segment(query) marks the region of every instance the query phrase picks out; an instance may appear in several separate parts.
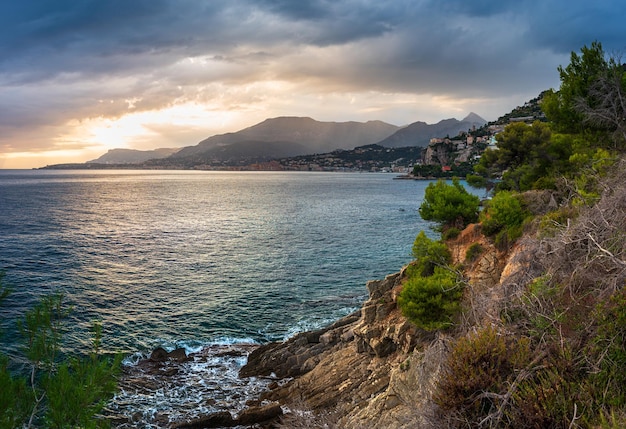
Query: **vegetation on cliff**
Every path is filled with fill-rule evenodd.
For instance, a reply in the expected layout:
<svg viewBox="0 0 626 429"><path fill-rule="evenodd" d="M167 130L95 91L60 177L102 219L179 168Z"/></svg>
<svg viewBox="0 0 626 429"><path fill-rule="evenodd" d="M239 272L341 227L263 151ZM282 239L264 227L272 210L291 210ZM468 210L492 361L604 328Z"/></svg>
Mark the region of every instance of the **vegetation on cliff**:
<svg viewBox="0 0 626 429"><path fill-rule="evenodd" d="M494 243L500 258L519 258L514 279L501 278L492 294L501 297L480 302L472 299L476 292L467 278L457 276L455 282L467 284L459 316L465 323L436 327L448 331L448 352L432 398L438 410L436 424L459 428L496 427L563 428L586 427L617 428L626 426L626 209L625 105L626 77L623 66L615 59L606 56L598 42L584 48L580 56L573 52L570 66L559 68L562 89L546 93L542 104L549 122L512 123L499 135L497 148L486 152L475 170L485 185L497 178L496 193L480 214L482 234ZM398 302L410 319L425 330L422 319L427 312L413 313L410 309L420 305L412 300L422 296L402 291ZM467 249L465 270L455 271L467 274L485 250L481 244L475 243ZM427 277L422 269L419 282L410 277L404 287L411 291ZM440 293L450 290L451 283L447 280L440 283ZM429 261L428 255L420 254L417 261L418 267ZM452 204L446 207L457 207L459 217L464 212L461 205Z"/></svg>
<svg viewBox="0 0 626 429"><path fill-rule="evenodd" d="M561 69L562 90L544 93L546 120L529 124L515 122L498 136L498 149L490 149L477 166L472 181L496 189L491 200L467 217L466 204L455 184L433 183L420 212L438 222L442 240L430 239L420 232L413 246L415 261L392 278L368 283L369 299L364 305L357 321L319 335L319 344L307 345L308 351L328 347L313 360L287 354L281 359L307 371L304 375L271 393L271 398L289 404L297 397L305 408L335 412L337 423L310 422L284 427L400 428L626 428L626 224L626 160L622 126L624 119L622 92L626 85L623 70L614 59L606 58L599 43L595 43L580 56L572 54L573 66ZM599 120L611 105L621 121ZM278 344L267 360L280 356Z"/></svg>
<svg viewBox="0 0 626 429"><path fill-rule="evenodd" d="M442 179L429 184L425 190L424 200L419 209L420 214L423 219L439 222L442 229L453 227L461 228L477 220L480 201L478 197L469 193L460 183L458 178L454 178L451 185L446 184Z"/></svg>

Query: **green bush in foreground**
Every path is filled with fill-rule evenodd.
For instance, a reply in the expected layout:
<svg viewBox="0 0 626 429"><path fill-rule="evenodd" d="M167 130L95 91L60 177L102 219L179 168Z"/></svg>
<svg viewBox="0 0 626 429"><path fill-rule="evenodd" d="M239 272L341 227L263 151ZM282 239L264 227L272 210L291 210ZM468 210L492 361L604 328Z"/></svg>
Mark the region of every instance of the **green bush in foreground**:
<svg viewBox="0 0 626 429"><path fill-rule="evenodd" d="M100 355L101 327L98 323L94 325L93 349L89 356L60 358L60 351L63 329L63 319L70 313L63 304L63 298L61 294L44 297L33 309L28 311L18 325L24 339L23 352L29 363L29 374L19 374L11 372L8 358L0 353L0 428L12 429L18 427L79 428L100 428L109 426L108 422L95 418L115 392L117 387L116 379L121 365L121 356L111 359ZM6 297L8 291L1 285L2 277L0 274L0 298Z"/></svg>
<svg viewBox="0 0 626 429"><path fill-rule="evenodd" d="M522 227L525 219L530 215L523 205L518 194L508 191L500 191L489 201L485 209L481 214L482 227L485 235L494 236L497 245L505 248L519 238L522 234Z"/></svg>
<svg viewBox="0 0 626 429"><path fill-rule="evenodd" d="M427 237L423 231L420 231L413 244L412 253L416 261L415 267L412 271L417 271L422 276L428 276L433 274L436 266L444 266L448 265L451 259L450 252L446 244L439 241L434 241Z"/></svg>
<svg viewBox="0 0 626 429"><path fill-rule="evenodd" d="M517 194L507 191L500 191L488 202L485 211L481 214L483 231L487 235L493 235L504 229L511 229L521 226L524 220L529 215L523 207L521 202Z"/></svg>
<svg viewBox="0 0 626 429"><path fill-rule="evenodd" d="M453 270L449 266L451 259L449 248L442 242L429 239L422 230L415 239L412 250L414 256L417 260L408 268L408 277L398 298L398 304L403 314L419 328L430 331L452 327L455 316L460 310L460 303L462 296L462 289Z"/></svg>
<svg viewBox="0 0 626 429"><path fill-rule="evenodd" d="M457 283L456 275L449 270L441 267L435 267L433 274L425 277L417 275L410 277L404 285L398 299L398 304L404 315L418 327L427 331L446 329L453 325L455 317L460 312L462 293L462 287Z"/></svg>
<svg viewBox="0 0 626 429"><path fill-rule="evenodd" d="M419 209L420 214L424 220L432 220L438 222L443 226L453 226L461 228L477 220L480 201L478 197L469 193L460 183L458 178L453 178L452 185L448 185L442 180L429 184L425 191L424 200Z"/></svg>

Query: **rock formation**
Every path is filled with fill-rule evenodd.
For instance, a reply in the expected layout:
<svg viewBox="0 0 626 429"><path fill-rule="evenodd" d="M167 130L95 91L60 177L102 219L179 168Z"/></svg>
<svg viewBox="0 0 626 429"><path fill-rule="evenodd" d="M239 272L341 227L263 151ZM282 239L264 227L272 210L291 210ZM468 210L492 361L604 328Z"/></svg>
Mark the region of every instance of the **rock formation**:
<svg viewBox="0 0 626 429"><path fill-rule="evenodd" d="M275 382L273 389L263 395L262 400L276 401L288 409L304 408L313 412L332 412L337 426L345 429L370 428L404 428L437 427L437 411L431 397L447 352L448 334L427 332L418 329L403 316L397 306L397 298L406 277L406 269L380 280L368 282L369 299L365 302L360 312L349 316L322 330L300 334L284 343L274 343L262 346L250 354L248 364L241 369L240 377L275 374L278 378L290 377L289 381L281 384ZM512 290L503 283L514 283L515 274L523 267L524 255L533 251L520 245L507 253L498 250L481 234L479 225L471 225L455 239L448 242L455 263L467 262L464 274L467 284L464 301L469 311L464 312L464 320L460 321L458 329L465 329L483 323L498 314L500 304ZM484 251L473 261L464 261L467 249L472 243L480 243ZM506 275L505 282L501 283L503 271Z"/></svg>

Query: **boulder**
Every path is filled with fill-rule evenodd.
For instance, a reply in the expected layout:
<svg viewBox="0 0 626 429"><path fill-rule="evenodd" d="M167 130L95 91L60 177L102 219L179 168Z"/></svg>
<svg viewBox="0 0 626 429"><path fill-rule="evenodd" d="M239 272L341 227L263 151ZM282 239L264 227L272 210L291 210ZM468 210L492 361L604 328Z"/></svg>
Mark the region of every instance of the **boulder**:
<svg viewBox="0 0 626 429"><path fill-rule="evenodd" d="M167 358L180 362L185 362L188 358L188 357L184 348L178 348L168 353L167 354Z"/></svg>
<svg viewBox="0 0 626 429"><path fill-rule="evenodd" d="M189 421L176 423L171 426L174 429L189 429L212 428L231 427L236 426L236 423L229 412L225 411L220 411L203 416Z"/></svg>
<svg viewBox="0 0 626 429"><path fill-rule="evenodd" d="M163 362L167 360L168 356L168 354L166 350L160 347L159 347L155 349L154 349L151 354L149 360L155 362Z"/></svg>
<svg viewBox="0 0 626 429"><path fill-rule="evenodd" d="M241 412L236 422L239 425L248 426L273 420L283 415L282 407L277 403L272 403L267 405L251 407L246 409Z"/></svg>

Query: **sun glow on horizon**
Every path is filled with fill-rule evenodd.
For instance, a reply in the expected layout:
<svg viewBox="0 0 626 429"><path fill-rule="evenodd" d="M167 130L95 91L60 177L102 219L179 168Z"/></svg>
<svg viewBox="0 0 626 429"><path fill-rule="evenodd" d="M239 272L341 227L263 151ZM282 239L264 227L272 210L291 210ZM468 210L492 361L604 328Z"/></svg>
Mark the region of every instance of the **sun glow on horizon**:
<svg viewBox="0 0 626 429"><path fill-rule="evenodd" d="M269 80L236 85L226 88L217 84L186 89L182 91L185 95L178 101L160 108L148 109L142 98L132 97L122 100L124 107L121 114L78 117L48 131L46 135L36 136L41 142L52 143L44 150L45 145L39 144L40 150L5 153L0 162L0 168L36 168L51 164L82 163L96 159L112 149L148 150L192 146L213 135L236 132L271 118L281 116L307 116L319 121L335 122L380 120L395 125L406 125L419 120L431 123L454 116L460 119L472 111L482 114L481 106L489 105L489 99L457 99L427 94L394 93L371 90L360 92L315 91L310 82L299 85L279 80ZM289 89L293 94L288 99L282 94ZM118 103L111 99L102 103Z"/></svg>
<svg viewBox="0 0 626 429"><path fill-rule="evenodd" d="M99 147L103 149L123 148L145 150L166 146L175 147L192 144L187 141L177 141L173 139L176 133L168 134L166 129L221 129L236 121L238 113L222 110L218 110L211 107L194 103L187 103L172 106L159 110L132 112L116 118L96 117L68 124L71 130L67 135L60 136L57 140L66 140L81 141L87 146Z"/></svg>

